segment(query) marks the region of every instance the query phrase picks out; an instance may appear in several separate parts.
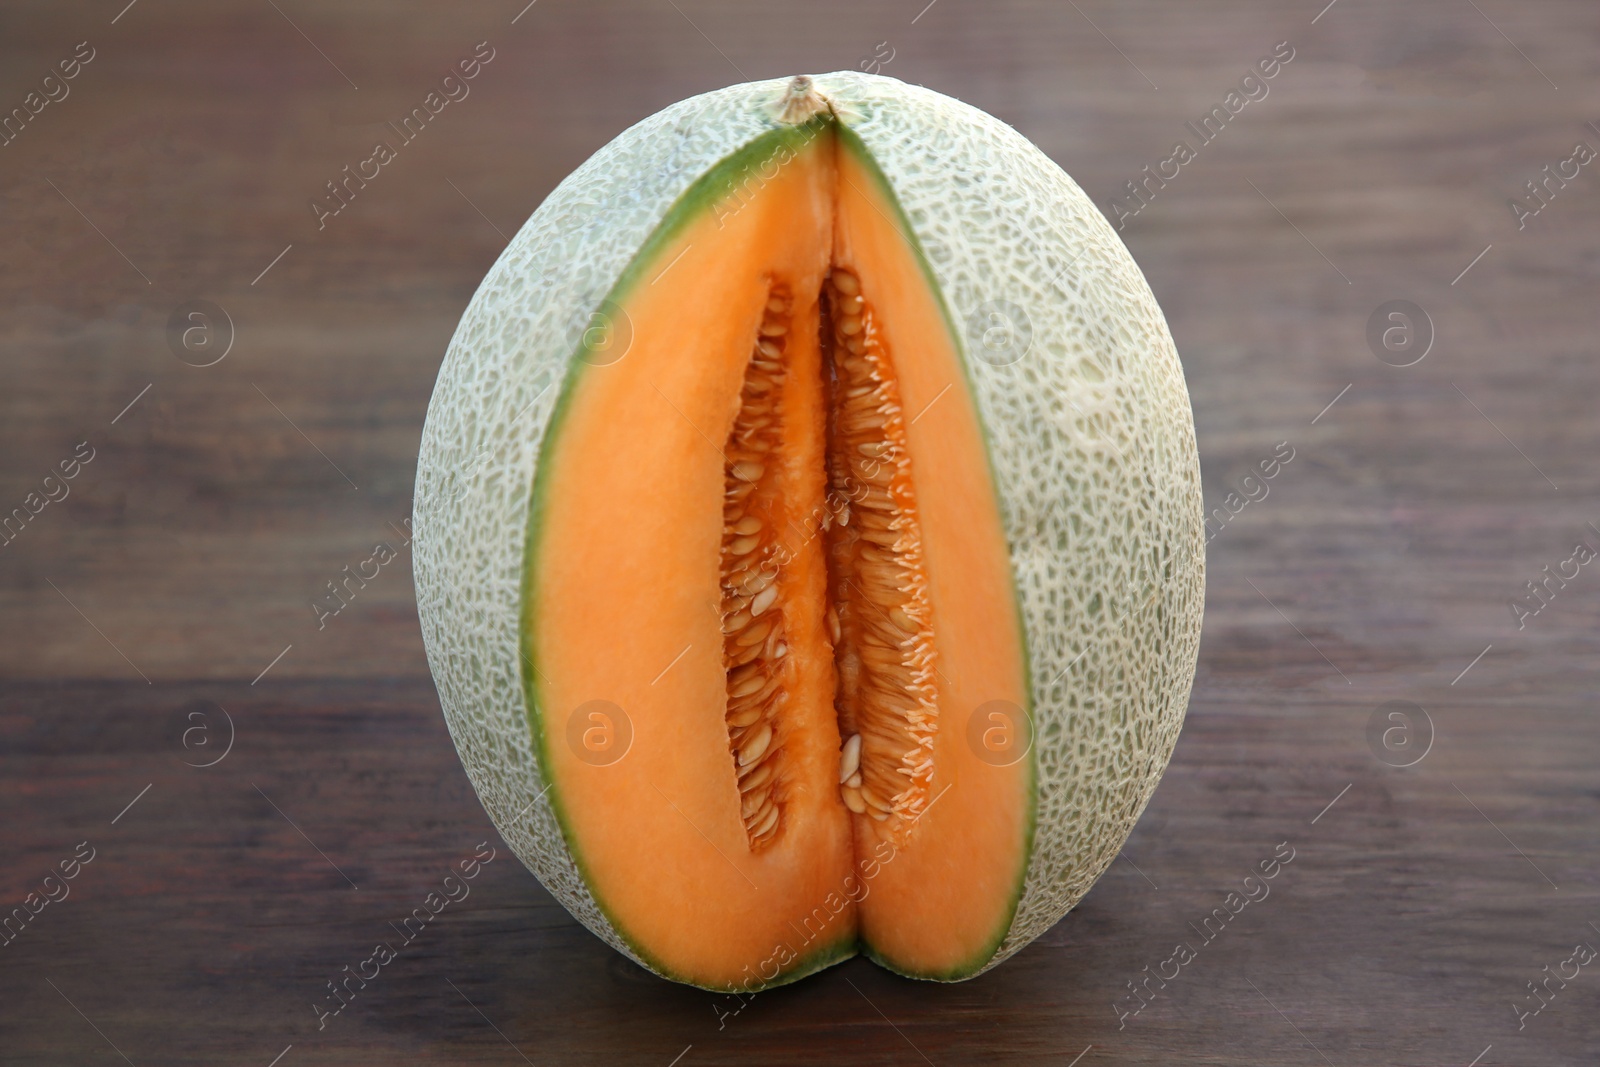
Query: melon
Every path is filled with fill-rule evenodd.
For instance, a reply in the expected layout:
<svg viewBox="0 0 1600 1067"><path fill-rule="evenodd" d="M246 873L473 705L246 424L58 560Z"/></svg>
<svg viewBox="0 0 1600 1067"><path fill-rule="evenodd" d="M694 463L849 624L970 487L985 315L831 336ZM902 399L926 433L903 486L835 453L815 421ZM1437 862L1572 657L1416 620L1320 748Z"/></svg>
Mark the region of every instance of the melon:
<svg viewBox="0 0 1600 1067"><path fill-rule="evenodd" d="M751 991L792 981L859 953L902 975L947 982L970 978L1007 959L1064 916L1109 865L1156 787L1177 739L1192 683L1204 594L1202 508L1192 411L1172 337L1146 281L1106 221L1063 170L1007 125L953 99L882 76L842 73L739 85L679 102L622 133L555 188L497 260L463 315L438 375L422 439L414 506L416 590L426 649L451 737L496 828L552 895L594 934L657 975L710 989Z"/></svg>

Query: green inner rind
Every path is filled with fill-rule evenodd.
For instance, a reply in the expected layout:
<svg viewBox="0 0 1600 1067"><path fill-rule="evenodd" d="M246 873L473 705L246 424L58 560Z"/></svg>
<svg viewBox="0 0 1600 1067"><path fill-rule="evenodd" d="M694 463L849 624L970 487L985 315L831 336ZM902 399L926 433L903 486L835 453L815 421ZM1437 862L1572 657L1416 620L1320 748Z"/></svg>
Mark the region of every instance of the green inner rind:
<svg viewBox="0 0 1600 1067"><path fill-rule="evenodd" d="M537 461L530 501L523 561L523 597L519 615L522 685L541 775L548 790L547 800L560 828L567 849L593 899L611 927L636 956L659 974L679 977L629 934L598 893L561 800L560 790L554 788L548 747L552 732L544 730L544 717L536 683L537 661L531 638L537 594L537 558L547 500L546 464ZM759 135L715 164L685 190L666 213L601 302L620 306L660 257L662 252L701 212L711 210L734 184L734 179L763 164L784 149L797 150L833 122L830 116L820 116L803 125L778 127ZM584 358L594 349L587 330L568 362L566 374L539 447L539 460L550 454L563 426L578 382L586 368L594 366ZM793 980L784 977L833 947L823 945L809 956L799 958L762 989ZM811 973L827 963L806 970Z"/></svg>
<svg viewBox="0 0 1600 1067"><path fill-rule="evenodd" d="M1029 719L1031 741L1027 754L1027 822L1024 834L1024 860L1018 873L1006 916L991 941L968 961L941 972L918 972L902 968L877 954L863 936L863 953L882 967L910 977L952 982L970 976L992 959L1011 927L1019 905L1034 844L1037 816L1037 775L1036 752L1038 738L1027 627L1020 603L1014 595L1017 585L1009 550L1008 561L1023 662L1023 671L1028 697L1024 712ZM838 139L875 182L879 194L894 212L896 228L912 253L937 304L955 351L961 355L961 370L969 398L977 396L970 373L968 353L961 334L956 329L941 286L907 216L888 179L860 137L842 121L836 126ZM981 408L974 403L973 411L986 446L984 450L997 513L1006 516L1005 503L998 494L999 483L987 443L989 436Z"/></svg>
<svg viewBox="0 0 1600 1067"><path fill-rule="evenodd" d="M662 255L662 251L703 211L711 210L733 185L733 179L767 162L785 148L795 152L829 127L868 173L897 218L897 226L937 302L948 335L962 359L962 371L969 396L974 396L965 346L955 326L939 282L890 183L859 136L829 115L820 115L803 125L772 128L723 158L692 183L667 212L602 301L619 307ZM538 462L531 492L523 561L523 593L519 620L522 657L521 679L535 749L550 805L571 858L606 921L636 956L657 973L686 981L630 935L597 891L549 769L552 731L546 731L536 678L538 667L531 635L537 597L536 567L547 497L546 464ZM993 958L1014 920L1033 847L1037 816L1037 770L1033 745L1027 755L1028 797L1023 860L1006 915L992 939L969 960L941 972L913 972L878 954L860 933L819 946L809 954L800 956L775 978L756 988L765 989L791 982L855 955L857 948L885 969L912 977L951 982L971 975ZM550 453L564 426L572 397L593 349L587 331L572 356L538 450L540 459ZM1031 678L1026 628L1020 604L1015 603L1026 679ZM1034 703L1030 684L1027 713L1037 743ZM992 486L999 487L988 448L984 449ZM973 409L984 439L989 439L981 410ZM995 503L998 514L1005 511L997 492Z"/></svg>

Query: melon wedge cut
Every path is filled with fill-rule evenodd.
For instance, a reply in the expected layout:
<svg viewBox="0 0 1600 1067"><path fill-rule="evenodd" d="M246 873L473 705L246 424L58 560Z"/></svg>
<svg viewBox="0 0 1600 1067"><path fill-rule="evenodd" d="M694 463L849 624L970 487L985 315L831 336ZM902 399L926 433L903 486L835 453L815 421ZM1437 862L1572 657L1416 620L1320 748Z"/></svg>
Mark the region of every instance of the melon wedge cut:
<svg viewBox="0 0 1600 1067"><path fill-rule="evenodd" d="M1157 305L1124 248L1070 179L1011 129L955 101L881 77L839 74L741 86L684 102L626 132L561 185L510 244L468 308L440 374L424 434L415 509L417 588L427 650L454 742L495 826L545 885L588 928L657 974L710 989L751 990L794 980L859 952L906 976L966 979L1007 958L1060 918L1106 868L1154 789L1175 742L1192 679L1203 595L1201 512L1193 427L1180 367Z"/></svg>

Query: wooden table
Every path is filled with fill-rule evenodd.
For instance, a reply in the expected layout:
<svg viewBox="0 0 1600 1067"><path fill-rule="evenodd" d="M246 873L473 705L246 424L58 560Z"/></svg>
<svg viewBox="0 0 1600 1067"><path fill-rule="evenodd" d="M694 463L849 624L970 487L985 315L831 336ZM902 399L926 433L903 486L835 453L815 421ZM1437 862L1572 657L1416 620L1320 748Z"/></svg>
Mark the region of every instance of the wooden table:
<svg viewBox="0 0 1600 1067"><path fill-rule="evenodd" d="M94 856L0 954L0 1059L9 1064L728 1063L1566 1064L1592 1061L1600 1038L1600 975L1586 968L1519 1029L1514 1006L1582 940L1600 946L1600 801L1594 643L1600 576L1587 567L1520 629L1508 602L1582 540L1600 548L1594 336L1600 190L1588 166L1519 227L1507 199L1600 132L1592 3L1263 4L812 4L495 2L395 4L14 3L0 18L0 103L14 107L85 40L94 56L1 152L0 507L11 509L85 441L94 458L0 553L0 904L11 909L74 853ZM424 408L444 346L479 277L552 185L624 126L683 96L737 80L884 62L883 72L958 95L1012 122L1070 171L1104 210L1281 40L1295 58L1125 226L1186 360L1211 506L1281 441L1296 457L1211 543L1208 615L1190 717L1162 787L1116 863L1076 911L1005 967L960 986L913 984L858 960L744 1006L650 977L577 926L511 856L484 816L449 743L423 657L402 534ZM495 51L471 89L321 230L309 203L481 40ZM480 842L496 853L472 887L320 1032L312 1005ZM1434 339L1421 363L1389 366L1367 344L1368 317L1394 299L1425 309ZM233 346L205 368L175 358L168 318L198 299L224 311ZM1208 943L1193 928L1284 841L1295 857L1262 899ZM382 540L402 553L322 631L309 602ZM1412 767L1367 734L1388 701L1420 706ZM1198 956L1135 1016L1129 988L1184 940ZM230 336L215 309L185 357L207 363Z"/></svg>

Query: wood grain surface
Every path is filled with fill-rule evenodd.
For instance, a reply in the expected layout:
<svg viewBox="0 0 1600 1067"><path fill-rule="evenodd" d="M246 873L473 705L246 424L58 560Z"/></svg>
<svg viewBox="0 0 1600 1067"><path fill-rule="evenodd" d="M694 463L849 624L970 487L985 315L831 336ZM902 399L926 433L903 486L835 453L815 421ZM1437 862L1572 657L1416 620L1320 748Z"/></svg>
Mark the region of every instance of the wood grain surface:
<svg viewBox="0 0 1600 1067"><path fill-rule="evenodd" d="M1595 292L1600 273L1598 163L1528 192L1584 143L1600 149L1599 38L1591 2L1339 2L743 4L702 0L428 4L18 0L0 10L0 109L65 86L0 149L0 514L20 506L75 454L94 457L0 551L0 902L7 915L63 863L93 856L0 951L0 1060L7 1064L938 1064L1580 1064L1600 1049L1600 968L1564 965L1580 942L1600 946L1600 733L1595 726L1600 573L1586 566L1519 619L1510 602L1600 536ZM989 109L1034 140L1106 211L1283 41L1294 58L1128 220L1123 235L1165 308L1191 384L1209 507L1224 507L1252 466L1286 442L1295 457L1210 542L1208 613L1190 716L1164 782L1120 857L1074 913L1004 967L964 985L915 984L857 960L745 1004L654 979L577 926L498 840L446 735L419 638L404 530L425 403L455 321L500 248L557 181L625 126L681 97L738 80L871 65ZM309 204L482 41L495 51L477 79L322 229ZM315 1005L438 886L448 867L480 850L494 858L340 1015L319 1028ZM382 541L400 556L321 630L310 603ZM1396 299L1420 307L1414 365L1367 342L1369 317ZM1293 851L1270 888L1207 940L1202 922L1274 850ZM168 322L195 300L224 312L174 347ZM1182 944L1194 955L1171 980L1131 992ZM94 55L68 83L43 83L83 42Z"/></svg>

